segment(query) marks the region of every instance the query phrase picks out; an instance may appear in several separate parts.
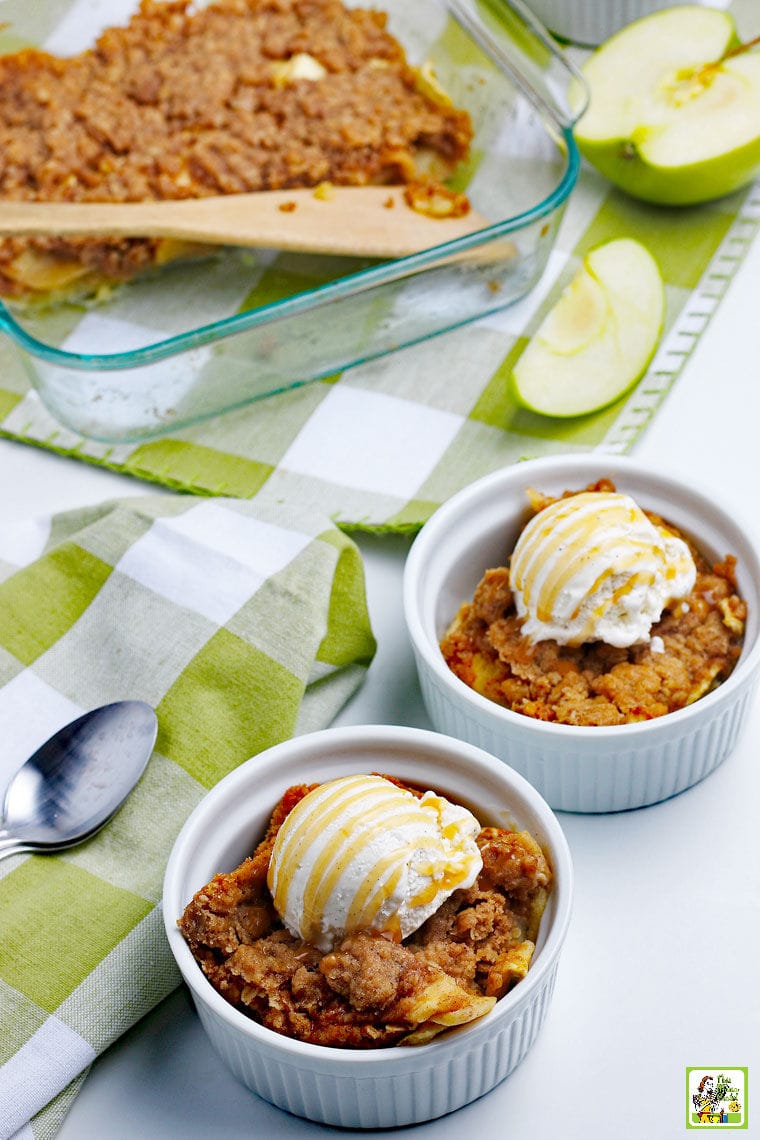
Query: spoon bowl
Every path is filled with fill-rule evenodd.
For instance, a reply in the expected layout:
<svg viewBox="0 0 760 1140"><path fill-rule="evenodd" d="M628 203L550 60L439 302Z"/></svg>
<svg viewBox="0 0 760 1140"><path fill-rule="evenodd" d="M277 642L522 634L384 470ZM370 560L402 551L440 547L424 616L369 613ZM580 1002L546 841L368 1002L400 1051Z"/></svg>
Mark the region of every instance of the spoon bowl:
<svg viewBox="0 0 760 1140"><path fill-rule="evenodd" d="M88 839L103 827L125 801L142 774L153 750L157 733L157 719L154 710L144 702L127 700L115 702L90 711L65 726L44 743L22 766L11 780L3 799L0 835L0 858L23 851L46 853L64 849Z"/></svg>

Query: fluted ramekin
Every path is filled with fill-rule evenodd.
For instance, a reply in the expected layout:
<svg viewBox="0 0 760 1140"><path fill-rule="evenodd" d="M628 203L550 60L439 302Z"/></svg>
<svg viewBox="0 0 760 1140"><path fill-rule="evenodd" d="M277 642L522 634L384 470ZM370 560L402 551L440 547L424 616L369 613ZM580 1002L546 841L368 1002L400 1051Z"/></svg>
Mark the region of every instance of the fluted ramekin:
<svg viewBox="0 0 760 1140"><path fill-rule="evenodd" d="M401 727L367 726L330 729L294 738L252 758L216 785L194 810L176 840L165 874L163 908L168 941L212 1045L236 1076L258 1095L290 1112L317 1122L353 1128L384 1128L423 1122L453 1111L488 1092L518 1065L534 1042L548 1009L570 916L573 885L571 860L564 834L549 807L525 780L497 759L472 746L429 731ZM361 1050L337 1049L298 1042L265 1028L228 1004L205 978L176 925L188 901L216 872L234 869L262 837L273 807L289 785L375 771L430 787L471 808L482 824L529 830L541 844L554 870L554 886L542 923L533 962L527 976L482 1019L452 1031L424 1046Z"/></svg>
<svg viewBox="0 0 760 1140"><path fill-rule="evenodd" d="M629 23L662 9L693 3L700 4L703 0L528 0L528 5L550 31L562 38L583 46L597 46Z"/></svg>
<svg viewBox="0 0 760 1140"><path fill-rule="evenodd" d="M743 727L760 671L760 548L757 537L708 491L694 489L692 478L652 471L632 458L591 454L548 457L511 466L473 483L444 504L425 525L412 546L404 573L404 610L426 708L435 728L485 749L518 770L556 810L592 813L631 809L661 801L692 786L718 766L731 752ZM607 476L645 508L654 510L687 534L711 561L735 554L739 590L749 608L744 648L733 673L719 687L687 707L649 721L617 726L580 727L539 721L505 708L473 691L449 669L438 646L445 631L488 567L504 565L526 516L526 487L553 494L586 486Z"/></svg>

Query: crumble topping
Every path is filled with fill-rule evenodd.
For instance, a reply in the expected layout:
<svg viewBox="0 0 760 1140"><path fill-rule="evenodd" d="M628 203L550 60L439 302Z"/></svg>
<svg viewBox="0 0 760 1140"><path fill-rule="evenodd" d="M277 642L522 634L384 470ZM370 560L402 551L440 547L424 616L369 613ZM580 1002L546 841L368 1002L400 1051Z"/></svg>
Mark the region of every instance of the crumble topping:
<svg viewBox="0 0 760 1140"><path fill-rule="evenodd" d="M128 201L182 198L332 184L402 183L424 178L425 157L434 154L441 174L449 171L467 152L472 132L468 114L429 92L430 85L406 61L403 48L387 30L383 11L345 8L338 0L221 0L195 11L188 0L144 0L127 26L104 30L94 47L68 59L29 49L0 58L0 198L70 201ZM157 260L158 239L34 239L0 241L0 292L13 296L54 277L49 261L57 262L60 275L93 272L101 279L125 279Z"/></svg>

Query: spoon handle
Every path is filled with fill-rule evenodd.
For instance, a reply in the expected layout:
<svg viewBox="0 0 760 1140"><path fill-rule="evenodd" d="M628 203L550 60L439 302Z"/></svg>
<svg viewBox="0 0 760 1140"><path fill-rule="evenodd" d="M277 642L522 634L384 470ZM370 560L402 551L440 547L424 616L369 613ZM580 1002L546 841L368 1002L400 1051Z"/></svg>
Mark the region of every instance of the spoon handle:
<svg viewBox="0 0 760 1140"><path fill-rule="evenodd" d="M8 856L23 853L29 851L29 847L21 843L12 836L4 829L0 829L0 860Z"/></svg>
<svg viewBox="0 0 760 1140"><path fill-rule="evenodd" d="M95 203L4 201L0 209L0 235L37 234L176 238L204 244L227 244L383 258L406 255L473 232L489 224L475 210L462 217L434 218L407 206L403 187L372 186L364 187L333 187L324 200L311 189L268 191L159 202Z"/></svg>
<svg viewBox="0 0 760 1140"><path fill-rule="evenodd" d="M46 843L20 840L12 835L4 828L0 828L0 860L11 855L26 853L32 853L44 855L57 853L68 850L92 838L112 819L115 813L114 811L92 829L65 842L53 843Z"/></svg>

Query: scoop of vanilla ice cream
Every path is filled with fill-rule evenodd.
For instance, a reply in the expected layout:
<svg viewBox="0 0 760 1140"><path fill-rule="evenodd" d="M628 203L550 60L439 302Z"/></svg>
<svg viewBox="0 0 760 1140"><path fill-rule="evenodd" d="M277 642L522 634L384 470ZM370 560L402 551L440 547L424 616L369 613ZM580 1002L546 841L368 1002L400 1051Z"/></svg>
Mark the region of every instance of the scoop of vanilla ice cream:
<svg viewBox="0 0 760 1140"><path fill-rule="evenodd" d="M518 616L524 619L522 631L533 642L552 640L564 645L578 645L597 640L618 648L649 641L651 626L659 620L666 605L689 594L696 580L696 568L687 543L654 524L629 495L615 492L584 492L556 501L536 514L521 533L510 563L510 581Z"/></svg>
<svg viewBox="0 0 760 1140"><path fill-rule="evenodd" d="M295 936L327 952L348 933L364 929L386 933L399 941L415 931L457 889L472 886L483 864L475 839L481 826L468 810L428 790L420 799L381 776L355 775L324 783L306 795L285 818L275 839L268 874L268 883L276 909L286 927Z"/></svg>

